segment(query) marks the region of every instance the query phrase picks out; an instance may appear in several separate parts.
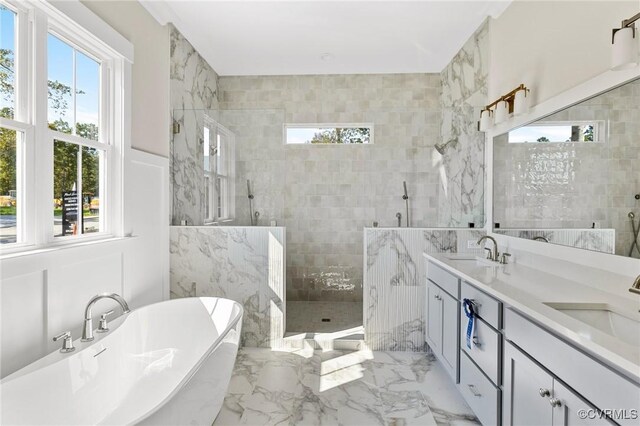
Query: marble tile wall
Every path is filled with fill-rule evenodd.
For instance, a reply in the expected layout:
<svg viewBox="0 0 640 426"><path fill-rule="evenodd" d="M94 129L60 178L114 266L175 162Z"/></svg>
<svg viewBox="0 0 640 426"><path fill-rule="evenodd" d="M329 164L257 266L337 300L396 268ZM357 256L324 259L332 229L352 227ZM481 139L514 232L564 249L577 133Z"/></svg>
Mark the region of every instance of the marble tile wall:
<svg viewBox="0 0 640 426"><path fill-rule="evenodd" d="M476 242L485 232L481 230L427 229L394 229L368 228L364 231L365 259L364 282L364 316L365 342L371 350L426 351L425 334L426 264L423 253L468 253L481 254L482 249L468 249L468 241Z"/></svg>
<svg viewBox="0 0 640 426"><path fill-rule="evenodd" d="M173 121L180 126L180 132L174 134L170 149L170 166L172 202L172 213L171 224L178 225L184 219L191 225L202 225L204 218L203 201L204 203L203 153L200 143L203 137L203 110L218 109L218 75L176 28L170 24L170 99Z"/></svg>
<svg viewBox="0 0 640 426"><path fill-rule="evenodd" d="M500 230L495 230L496 233L526 239L533 239L536 237L544 237L551 243L613 254L615 251L615 229L510 229Z"/></svg>
<svg viewBox="0 0 640 426"><path fill-rule="evenodd" d="M612 228L616 230L614 253L627 256L633 240L632 226L628 215L632 211L640 219L640 202L633 197L640 192L640 141L640 79L586 101L545 118L544 121L585 120L601 120L605 126L601 133L601 143L508 143L507 134L494 139L495 189L495 218L502 228L530 229L535 228L590 228L595 221L602 228ZM634 257L640 257L640 252L635 252Z"/></svg>
<svg viewBox="0 0 640 426"><path fill-rule="evenodd" d="M281 227L250 227L172 226L170 232L170 282L171 298L202 296L224 297L241 303L244 308L241 342L244 346L277 348L282 346L285 326L284 318L285 308L285 229Z"/></svg>
<svg viewBox="0 0 640 426"><path fill-rule="evenodd" d="M241 120L230 126L243 134L237 148L238 161L236 187L238 191L236 202L237 223L248 223L246 179L251 179L255 190L255 208L266 221L273 218L287 226L287 288L289 300L362 301L362 228L377 220L381 226L395 226L397 211L405 215L401 183L406 180L411 199L410 214L413 226L437 226L438 169L432 165L433 146L438 142L440 127L440 80L438 75L345 75L323 76L220 77L222 118L228 112ZM285 146L282 132L282 123L349 123L374 122L375 139L373 145L343 146ZM283 111L283 122L271 123L262 120L263 111Z"/></svg>
<svg viewBox="0 0 640 426"><path fill-rule="evenodd" d="M467 227L471 221L479 227L484 225L485 162L484 158L485 134L478 131L477 122L481 108L488 103L489 39L489 21L487 20L477 30L440 74L442 86L442 94L440 99L442 114L440 138L443 145L451 141L445 148L444 155L434 150L432 159L434 166L438 167L440 174L437 204L438 226L453 227Z"/></svg>

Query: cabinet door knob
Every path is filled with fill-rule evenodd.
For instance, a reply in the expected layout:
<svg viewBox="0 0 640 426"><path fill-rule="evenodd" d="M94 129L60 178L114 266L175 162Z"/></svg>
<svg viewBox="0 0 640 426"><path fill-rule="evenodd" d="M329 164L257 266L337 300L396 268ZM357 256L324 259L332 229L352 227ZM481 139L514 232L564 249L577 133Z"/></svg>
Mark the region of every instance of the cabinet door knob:
<svg viewBox="0 0 640 426"><path fill-rule="evenodd" d="M556 398L550 398L549 401L551 406L554 407L558 407L562 406L562 404L560 400Z"/></svg>
<svg viewBox="0 0 640 426"><path fill-rule="evenodd" d="M542 397L549 397L550 395L550 391L548 389L540 388L539 391L539 395Z"/></svg>
<svg viewBox="0 0 640 426"><path fill-rule="evenodd" d="M483 346L482 345L479 341L477 336L474 336L472 339L475 346L479 347Z"/></svg>

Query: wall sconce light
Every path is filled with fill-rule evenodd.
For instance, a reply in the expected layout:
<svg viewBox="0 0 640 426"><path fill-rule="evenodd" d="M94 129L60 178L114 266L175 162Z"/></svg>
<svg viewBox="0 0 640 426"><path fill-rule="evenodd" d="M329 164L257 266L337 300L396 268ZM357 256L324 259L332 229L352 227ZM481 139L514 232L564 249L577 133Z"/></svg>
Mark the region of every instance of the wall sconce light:
<svg viewBox="0 0 640 426"><path fill-rule="evenodd" d="M485 132L491 128L493 124L492 121L493 115L493 111L490 109L483 109L481 112L480 116L479 127L479 131Z"/></svg>
<svg viewBox="0 0 640 426"><path fill-rule="evenodd" d="M509 113L509 104L508 102L504 100L500 100L496 105L495 110L494 120L495 124L498 124L503 122L507 120Z"/></svg>
<svg viewBox="0 0 640 426"><path fill-rule="evenodd" d="M486 131L491 128L494 124L498 124L507 120L510 114L518 115L526 112L528 108L528 95L530 90L525 87L523 83L516 88L509 92L487 106L481 111L480 120L478 127L479 131Z"/></svg>
<svg viewBox="0 0 640 426"><path fill-rule="evenodd" d="M519 115L523 114L527 112L529 108L529 99L530 99L528 95L531 90L524 88L515 92L514 98L513 111L514 115Z"/></svg>
<svg viewBox="0 0 640 426"><path fill-rule="evenodd" d="M638 45L636 39L636 30L634 22L640 19L640 12L629 19L622 21L621 28L614 28L612 31L612 45L611 70L621 70L635 67L638 63Z"/></svg>

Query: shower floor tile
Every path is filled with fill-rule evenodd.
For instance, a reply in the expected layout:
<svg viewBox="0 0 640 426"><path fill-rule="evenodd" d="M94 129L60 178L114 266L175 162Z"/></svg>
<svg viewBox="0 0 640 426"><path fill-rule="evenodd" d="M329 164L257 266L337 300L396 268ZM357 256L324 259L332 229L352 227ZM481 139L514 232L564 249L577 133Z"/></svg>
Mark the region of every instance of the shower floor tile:
<svg viewBox="0 0 640 426"><path fill-rule="evenodd" d="M286 304L287 332L306 332L327 333L340 331L363 326L363 307L362 302L330 302L288 301ZM327 319L330 321L322 321Z"/></svg>
<svg viewBox="0 0 640 426"><path fill-rule="evenodd" d="M315 351L307 349L283 351L257 348L240 348L233 374L223 406L213 426L232 425L328 425L389 426L430 425L471 426L479 423L443 368L431 354L410 352L373 352L368 350L350 351Z"/></svg>

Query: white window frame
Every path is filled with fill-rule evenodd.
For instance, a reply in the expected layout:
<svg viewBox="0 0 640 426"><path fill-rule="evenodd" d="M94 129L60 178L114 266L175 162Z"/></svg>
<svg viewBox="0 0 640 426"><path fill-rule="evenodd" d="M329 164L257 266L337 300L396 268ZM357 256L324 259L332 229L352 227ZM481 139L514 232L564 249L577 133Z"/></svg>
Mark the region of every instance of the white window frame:
<svg viewBox="0 0 640 426"><path fill-rule="evenodd" d="M374 123L369 122L367 123L283 123L283 142L285 146L365 146L374 144ZM289 143L287 138L288 134L287 129L296 129L297 128L317 128L321 129L326 128L328 129L333 128L368 128L370 131L369 143L351 143L347 144L327 143L319 143L315 144L307 143Z"/></svg>
<svg viewBox="0 0 640 426"><path fill-rule="evenodd" d="M205 193L209 196L202 201L206 203L208 197L208 205L204 208L204 212L208 206L209 213L204 219L204 224L213 224L232 221L235 215L235 134L228 129L209 117L205 117L203 126L209 129L209 142L211 147L213 143L217 147L219 138L223 135L225 139L219 143L225 145L222 152L227 154L221 159L225 163L226 174L220 174L217 165L217 157L220 153L217 148L212 150L215 154L210 157L210 170L204 170ZM222 202L220 206L218 202L218 195L216 191L216 182L219 178L226 183L220 186L220 198ZM221 214L217 214L220 207Z"/></svg>
<svg viewBox="0 0 640 426"><path fill-rule="evenodd" d="M133 47L130 43L78 1L48 3L35 0L0 0L2 4L18 13L16 35L16 120L1 120L2 126L22 131L25 135L17 177L19 190L18 201L22 207L19 211L18 243L1 245L0 254L63 246L123 236L123 174L125 153L130 149L131 67L133 60ZM76 136L53 131L48 128L48 95L47 38L50 33L99 61L101 77L99 141L93 141ZM100 194L100 211L102 231L70 237L54 238L53 187L53 139L99 149L104 152L100 173L101 184L104 194Z"/></svg>

